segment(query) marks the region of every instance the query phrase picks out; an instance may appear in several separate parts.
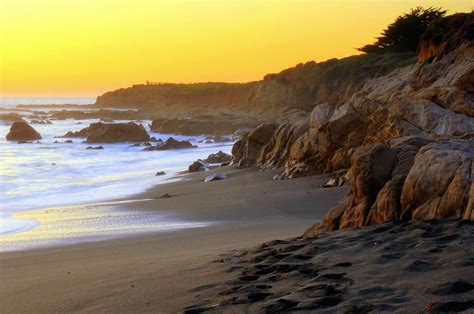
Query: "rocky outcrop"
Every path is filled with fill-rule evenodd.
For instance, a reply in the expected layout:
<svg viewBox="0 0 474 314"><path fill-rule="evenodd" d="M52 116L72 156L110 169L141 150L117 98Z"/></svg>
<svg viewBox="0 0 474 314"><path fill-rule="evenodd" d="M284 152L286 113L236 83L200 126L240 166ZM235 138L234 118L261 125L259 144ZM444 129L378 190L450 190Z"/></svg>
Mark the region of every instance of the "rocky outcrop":
<svg viewBox="0 0 474 314"><path fill-rule="evenodd" d="M370 79L384 75L396 68L416 62L415 55L410 53L404 54L394 54L389 57L372 54L353 56L341 59L332 59L322 62L311 61L285 70L279 73L266 75L262 81L244 83L218 83L176 84L160 84L138 85L109 92L97 98L96 107L112 107L135 108L153 110L164 116L180 116L195 117L201 114L208 114L219 115L223 113L231 113L245 116L249 113L277 116L286 110L297 109L311 111L315 103L322 103L343 104Z"/></svg>
<svg viewBox="0 0 474 314"><path fill-rule="evenodd" d="M472 162L474 130L474 97L473 93L474 53L474 44L465 26L472 28L472 14L463 14L449 17L444 22L436 21L441 25L459 25L460 30L449 30L458 35L455 41L444 44L445 49L436 52L436 56L428 60L397 69L386 75L366 82L363 87L343 104L324 102L317 104L310 115L296 112L288 112L271 127L266 127L274 132L261 138L270 139L251 145L251 133L260 131L259 126L234 144L233 161L245 166L256 165L262 168L273 168L284 167L282 173L273 178L280 179L350 169L344 177L350 180L351 189L347 198L332 209L322 223L308 231L343 229L381 223L393 220L428 219L451 217L472 219L472 169ZM436 24L431 30L435 34Z"/></svg>
<svg viewBox="0 0 474 314"><path fill-rule="evenodd" d="M415 137L408 137L393 141L392 146L388 146L381 144L375 144L359 148L354 155L352 166L348 174L351 179L351 189L345 199L333 207L325 217L322 222L315 225L306 231L306 236L311 236L323 231L344 229L400 220L426 220L446 218L474 219L474 188L473 179L474 141L470 139L441 139L430 141L425 138Z"/></svg>
<svg viewBox="0 0 474 314"><path fill-rule="evenodd" d="M87 138L86 143L103 143L126 142L144 142L150 140L150 138L144 127L142 125L131 122L127 123L119 123L107 124L98 122L100 123L91 124L84 133L87 133Z"/></svg>
<svg viewBox="0 0 474 314"><path fill-rule="evenodd" d="M192 148L197 147L190 142L185 140L181 141L175 140L172 136L165 141L164 142L160 142L155 146L150 146L145 148L144 151L153 151L170 150L175 149Z"/></svg>
<svg viewBox="0 0 474 314"><path fill-rule="evenodd" d="M35 129L25 122L14 122L10 128L9 132L6 136L6 140L11 141L23 141L38 140L42 138L40 134Z"/></svg>

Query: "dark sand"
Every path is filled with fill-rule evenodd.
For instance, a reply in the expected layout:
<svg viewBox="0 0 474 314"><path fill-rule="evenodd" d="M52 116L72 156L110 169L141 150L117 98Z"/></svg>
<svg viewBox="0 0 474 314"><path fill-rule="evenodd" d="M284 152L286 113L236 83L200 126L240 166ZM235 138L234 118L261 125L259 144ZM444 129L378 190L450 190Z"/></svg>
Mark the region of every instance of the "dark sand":
<svg viewBox="0 0 474 314"><path fill-rule="evenodd" d="M327 189L318 188L328 178L320 176L281 181L271 181L274 171L237 170L229 168L224 170L231 177L223 181L203 183L202 179L209 173L186 175L183 181L159 185L135 198L158 198L150 202L140 202L123 205L132 209L164 211L182 218L220 222L212 227L146 235L107 241L0 254L0 313L93 312L133 313L150 312L160 313L208 310L218 312L273 312L296 310L307 312L424 312L431 310L473 310L474 290L474 223L451 221L423 223L396 223L343 232L331 232L312 239L297 238L308 227L323 216L329 207L345 195L347 187ZM158 199L162 193L169 193L172 198ZM276 242L272 239L290 239Z"/></svg>
<svg viewBox="0 0 474 314"><path fill-rule="evenodd" d="M0 313L65 312L94 312L98 311L119 312L179 312L185 306L194 302L194 297L189 291L192 287L202 285L209 281L224 278L228 275L218 267L209 267L209 262L225 251L247 247L276 238L296 237L322 216L331 205L345 195L347 187L332 189L319 189L320 185L328 181L325 176L308 177L289 181L275 181L271 179L275 171L261 172L250 169L241 171L230 168L218 170L229 174L228 180L206 183L201 182L208 172L183 176L182 181L160 185L135 198L158 198L154 201L130 203L123 205L133 209L160 210L181 218L219 222L211 227L145 235L113 240L0 254ZM168 199L158 199L164 192L173 196Z"/></svg>

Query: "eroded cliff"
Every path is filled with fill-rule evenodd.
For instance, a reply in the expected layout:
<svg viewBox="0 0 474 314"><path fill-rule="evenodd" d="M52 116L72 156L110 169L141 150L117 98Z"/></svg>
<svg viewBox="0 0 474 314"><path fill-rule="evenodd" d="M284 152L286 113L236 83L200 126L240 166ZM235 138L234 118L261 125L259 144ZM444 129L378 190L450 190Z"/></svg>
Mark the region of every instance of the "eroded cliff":
<svg viewBox="0 0 474 314"><path fill-rule="evenodd" d="M321 230L343 229L394 220L429 219L451 217L473 219L474 190L472 180L474 149L474 46L472 33L474 18L473 13L454 15L435 22L420 43L419 62L393 71L386 75L366 82L360 90L342 103L334 102L319 102L310 115L300 111L293 111L274 123L261 125L237 142L234 148L234 161L242 167L256 165L263 168L285 167L279 178L292 178L304 175L348 170L346 176L350 181L351 188L348 196L331 210L322 223L311 228L306 234L311 235ZM432 49L427 53L426 48L434 42L443 49ZM438 35L446 33L455 34L456 38Z"/></svg>

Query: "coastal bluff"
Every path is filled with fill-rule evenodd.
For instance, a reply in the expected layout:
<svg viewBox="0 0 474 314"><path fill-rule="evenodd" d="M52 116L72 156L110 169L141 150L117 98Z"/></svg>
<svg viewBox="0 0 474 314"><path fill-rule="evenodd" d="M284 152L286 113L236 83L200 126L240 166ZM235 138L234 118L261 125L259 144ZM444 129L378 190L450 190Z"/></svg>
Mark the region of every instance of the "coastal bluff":
<svg viewBox="0 0 474 314"><path fill-rule="evenodd" d="M272 119L289 110L295 109L310 112L316 103L325 102L340 104L346 101L370 79L386 74L396 68L415 62L417 58L411 53L382 55L370 54L353 56L341 59L332 59L322 62L313 61L302 63L275 74L269 74L259 81L244 83L223 83L215 82L184 84L163 83L159 84L143 84L108 92L98 97L94 107L109 108L134 108L148 111L163 117L211 115L218 115L222 113L229 113L239 115L263 115Z"/></svg>

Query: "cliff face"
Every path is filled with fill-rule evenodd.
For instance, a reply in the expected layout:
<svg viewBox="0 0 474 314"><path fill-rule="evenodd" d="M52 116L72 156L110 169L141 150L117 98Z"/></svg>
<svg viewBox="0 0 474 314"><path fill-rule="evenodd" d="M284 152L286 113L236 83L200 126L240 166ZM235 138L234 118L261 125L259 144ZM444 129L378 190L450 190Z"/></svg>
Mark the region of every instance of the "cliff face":
<svg viewBox="0 0 474 314"><path fill-rule="evenodd" d="M299 176L348 169L346 176L350 179L351 191L345 200L337 205L329 212L324 221L308 231L309 235L321 230L343 229L394 220L427 219L450 217L473 219L474 189L472 182L472 162L474 155L474 97L473 93L474 67L474 46L471 33L463 30L472 20L473 14L459 14L439 20L429 28L433 34L445 33L444 28L438 29L436 25L457 25L463 29L449 29L459 38L443 37L450 43L438 42L444 49L432 52L437 56L425 59L424 48L426 41L421 41L420 58L421 62L397 69L384 76L366 82L361 89L342 104L324 103L317 104L310 115L299 112L292 112L271 125L260 126L235 145L234 160L242 167L256 164L262 168L285 167L279 178L291 178ZM272 131L270 135L266 132L254 132L261 128Z"/></svg>
<svg viewBox="0 0 474 314"><path fill-rule="evenodd" d="M238 113L247 112L275 115L287 110L295 108L310 111L316 103L325 102L336 104L344 102L368 80L385 74L396 68L416 61L412 54L397 54L384 56L374 55L366 55L354 56L338 60L334 59L319 63L309 62L283 71L277 74L268 74L262 81L246 83L208 83L184 84L136 85L132 87L109 92L98 97L96 106L103 107L117 107L147 109L163 115L188 115L213 114L220 112L234 112Z"/></svg>

